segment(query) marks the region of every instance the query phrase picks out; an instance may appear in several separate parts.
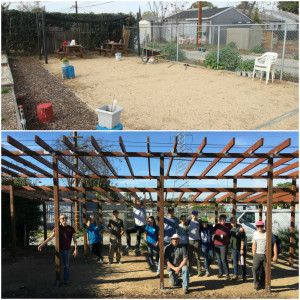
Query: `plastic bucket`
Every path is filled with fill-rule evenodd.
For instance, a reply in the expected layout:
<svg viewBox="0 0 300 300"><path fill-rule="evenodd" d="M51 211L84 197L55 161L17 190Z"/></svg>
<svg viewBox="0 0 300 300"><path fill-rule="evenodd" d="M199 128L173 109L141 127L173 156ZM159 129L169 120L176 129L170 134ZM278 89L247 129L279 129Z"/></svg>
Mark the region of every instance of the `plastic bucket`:
<svg viewBox="0 0 300 300"><path fill-rule="evenodd" d="M116 61L121 61L121 57L122 57L121 53L115 53Z"/></svg>

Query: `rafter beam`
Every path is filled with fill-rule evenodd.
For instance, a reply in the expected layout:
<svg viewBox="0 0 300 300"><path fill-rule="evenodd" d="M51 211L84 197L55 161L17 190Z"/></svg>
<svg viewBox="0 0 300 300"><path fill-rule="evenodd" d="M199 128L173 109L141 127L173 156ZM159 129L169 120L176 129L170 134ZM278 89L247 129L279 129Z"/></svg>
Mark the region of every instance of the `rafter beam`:
<svg viewBox="0 0 300 300"><path fill-rule="evenodd" d="M119 136L119 143L123 153L126 153L126 149L121 136ZM134 175L131 164L128 157L125 157L126 162L130 172L133 177Z"/></svg>
<svg viewBox="0 0 300 300"><path fill-rule="evenodd" d="M174 155L178 155L177 154L177 147L178 139L176 135L175 138L172 150L171 149L171 154L172 152L173 156L170 157L169 163L166 174L165 176L169 176L169 173L174 159Z"/></svg>

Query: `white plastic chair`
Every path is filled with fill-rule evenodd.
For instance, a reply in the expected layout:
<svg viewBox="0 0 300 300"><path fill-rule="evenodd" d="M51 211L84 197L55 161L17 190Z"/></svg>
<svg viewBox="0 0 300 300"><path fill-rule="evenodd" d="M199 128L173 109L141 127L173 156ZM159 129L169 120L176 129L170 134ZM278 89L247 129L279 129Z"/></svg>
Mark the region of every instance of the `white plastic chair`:
<svg viewBox="0 0 300 300"><path fill-rule="evenodd" d="M264 72L266 72L266 84L268 84L269 77L270 71L272 75L272 83L273 83L275 76L275 65L277 62L278 54L274 52L266 52L266 53L262 55L262 56L255 59L255 63L253 71L253 75L252 80L254 79L255 73L257 71L261 71L260 81L261 79L262 81L263 73Z"/></svg>

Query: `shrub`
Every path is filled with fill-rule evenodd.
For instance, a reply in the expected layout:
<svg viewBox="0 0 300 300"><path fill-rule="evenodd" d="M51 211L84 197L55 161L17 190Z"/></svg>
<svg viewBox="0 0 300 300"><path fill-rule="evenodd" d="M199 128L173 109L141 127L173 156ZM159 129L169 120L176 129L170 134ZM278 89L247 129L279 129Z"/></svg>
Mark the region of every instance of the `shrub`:
<svg viewBox="0 0 300 300"><path fill-rule="evenodd" d="M294 58L295 60L299 60L299 54L298 54L294 56Z"/></svg>
<svg viewBox="0 0 300 300"><path fill-rule="evenodd" d="M253 71L255 60L253 59L246 59L248 60L244 60L240 62L237 68L237 70L252 71Z"/></svg>
<svg viewBox="0 0 300 300"><path fill-rule="evenodd" d="M264 48L260 45L255 45L257 46L252 47L250 51L252 53L264 53L265 52Z"/></svg>
<svg viewBox="0 0 300 300"><path fill-rule="evenodd" d="M176 43L167 43L169 44L160 45L159 48L161 50L161 54L168 53L170 54L160 57L162 58L173 61L176 61L177 57L177 47ZM178 61L182 61L186 59L186 57L185 53L181 50L179 48L178 55Z"/></svg>
<svg viewBox="0 0 300 300"><path fill-rule="evenodd" d="M208 68L225 70L234 71L237 67L241 60L241 57L238 51L236 51L227 46L225 48L221 49L220 48L219 59L219 65L218 67L217 60L217 49L213 50L205 56L205 66Z"/></svg>
<svg viewBox="0 0 300 300"><path fill-rule="evenodd" d="M289 252L290 242L290 228L288 227L284 227L286 228L281 228L277 233L276 235L282 240L282 251L285 252ZM298 253L299 237L299 231L296 227L295 229L295 253Z"/></svg>
<svg viewBox="0 0 300 300"><path fill-rule="evenodd" d="M227 46L232 49L237 49L237 44L234 42L230 42Z"/></svg>
<svg viewBox="0 0 300 300"><path fill-rule="evenodd" d="M9 92L9 89L7 88L2 88L1 93L4 94Z"/></svg>

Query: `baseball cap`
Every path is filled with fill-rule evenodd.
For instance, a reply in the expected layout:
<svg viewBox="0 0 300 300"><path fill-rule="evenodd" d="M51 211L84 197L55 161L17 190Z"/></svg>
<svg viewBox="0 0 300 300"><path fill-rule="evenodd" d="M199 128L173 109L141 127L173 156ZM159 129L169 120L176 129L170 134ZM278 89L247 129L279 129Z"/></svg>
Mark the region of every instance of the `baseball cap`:
<svg viewBox="0 0 300 300"><path fill-rule="evenodd" d="M264 226L264 222L262 221L258 221L257 223L256 221L256 226Z"/></svg>
<svg viewBox="0 0 300 300"><path fill-rule="evenodd" d="M198 215L198 211L195 210L193 211L192 212L193 215Z"/></svg>
<svg viewBox="0 0 300 300"><path fill-rule="evenodd" d="M202 222L208 222L208 219L205 217L203 217L202 220Z"/></svg>
<svg viewBox="0 0 300 300"><path fill-rule="evenodd" d="M181 237L177 234L173 234L173 235L170 239L170 240L174 239L178 239L181 240Z"/></svg>

